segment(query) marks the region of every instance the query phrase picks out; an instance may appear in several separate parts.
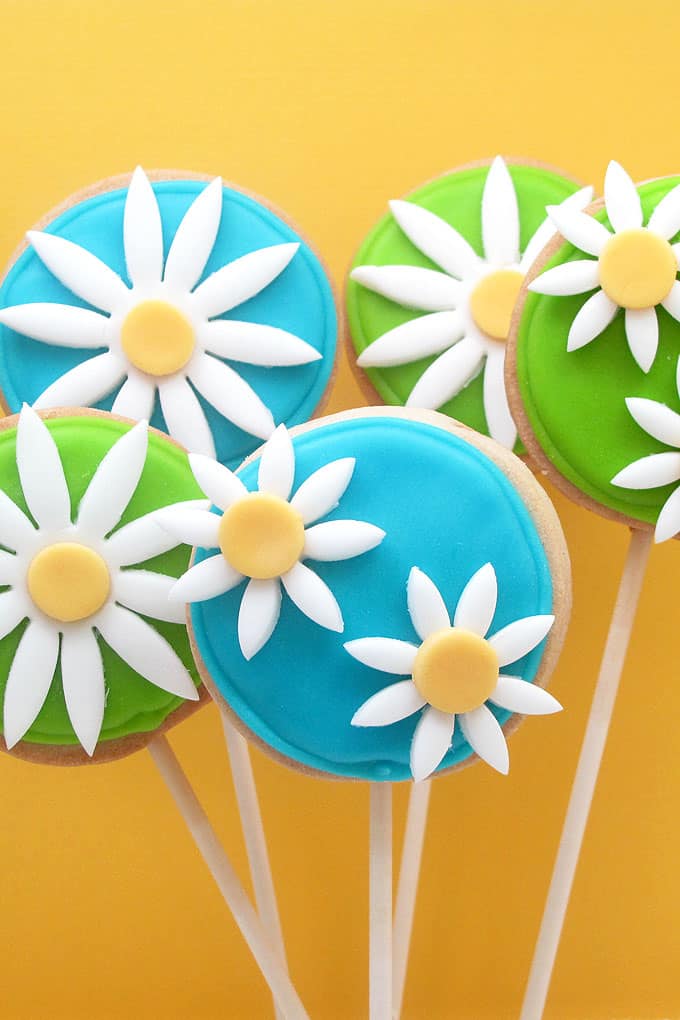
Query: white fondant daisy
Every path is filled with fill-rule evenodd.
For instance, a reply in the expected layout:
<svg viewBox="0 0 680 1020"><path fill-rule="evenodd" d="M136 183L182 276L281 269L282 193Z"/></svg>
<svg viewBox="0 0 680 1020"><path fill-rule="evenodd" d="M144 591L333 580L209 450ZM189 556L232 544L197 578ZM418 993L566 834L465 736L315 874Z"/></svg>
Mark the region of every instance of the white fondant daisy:
<svg viewBox="0 0 680 1020"><path fill-rule="evenodd" d="M439 355L421 376L406 401L406 406L436 410L456 395L484 368L483 400L489 435L510 449L515 445L517 432L509 410L504 383L505 344L517 295L527 270L554 233L553 224L546 218L521 255L519 212L516 191L504 160L497 156L489 169L484 187L481 210L484 258L479 256L461 234L441 217L411 201L390 201L390 208L401 230L420 251L441 269L435 270L407 265L359 266L352 271L351 278L363 286L403 306L428 313L396 327L374 340L356 360L361 367L393 367L434 355ZM592 189L586 188L568 197L562 205L574 209L584 208L592 198Z"/></svg>
<svg viewBox="0 0 680 1020"><path fill-rule="evenodd" d="M310 475L291 497L295 472L294 449L287 429L281 424L263 448L259 466L257 491L249 492L239 477L227 468L201 455L190 455L190 463L199 486L222 513L174 508L159 512L158 521L179 541L219 552L192 566L176 583L170 593L171 599L187 603L208 600L232 589L245 579L249 579L241 600L238 621L238 637L243 656L249 660L267 643L278 622L283 588L301 612L318 625L340 633L344 627L341 611L331 590L304 560L335 561L353 558L379 545L386 533L378 527L362 521L343 520L315 523L337 507L351 480L355 465L354 457L329 462Z"/></svg>
<svg viewBox="0 0 680 1020"><path fill-rule="evenodd" d="M645 432L658 441L674 448L675 450L648 455L633 462L621 470L612 480L612 485L637 490L652 489L680 481L680 414L660 402L645 398L632 398L626 398L626 405L632 417ZM680 486L670 494L659 514L655 529L655 541L659 543L674 537L680 532ZM676 387L680 397L680 359L676 372Z"/></svg>
<svg viewBox="0 0 680 1020"><path fill-rule="evenodd" d="M199 697L190 675L170 644L141 615L181 624L184 615L167 598L176 578L131 566L172 549L179 543L160 529L150 513L114 531L138 485L147 455L148 429L143 421L120 438L102 459L81 500L73 523L71 500L57 446L45 424L32 409L24 405L17 428L16 459L20 481L30 518L0 489L0 583L8 588L0 594L0 640L28 619L11 665L4 696L3 719L5 741L9 749L22 739L41 712L59 662L66 706L75 734L88 755L92 755L99 738L106 700L106 681L97 634L136 672L160 689L192 701Z"/></svg>
<svg viewBox="0 0 680 1020"><path fill-rule="evenodd" d="M556 228L563 237L581 251L595 258L567 262L544 272L529 285L529 289L538 293L557 296L575 295L595 291L584 303L574 318L568 334L567 349L571 352L586 346L603 332L613 320L620 308L624 309L626 338L632 356L643 371L649 372L658 350L658 322L656 306L661 305L676 319L680 320L680 282L676 279L680 263L680 244L671 245L670 240L680 229L680 184L668 192L658 203L644 227L640 196L631 178L617 162L611 161L605 176L604 199L611 230L587 213L561 206L548 208L549 214Z"/></svg>
<svg viewBox="0 0 680 1020"><path fill-rule="evenodd" d="M560 704L546 691L517 676L499 674L499 669L521 659L545 638L555 620L551 614L520 618L487 637L497 604L497 579L492 563L487 563L470 578L460 597L451 622L444 600L434 582L418 568L412 568L408 581L408 609L414 628L421 640L420 646L408 641L381 637L367 637L344 644L350 655L367 666L391 674L410 676L375 693L355 713L351 725L364 727L392 725L424 709L415 730L411 746L410 766L415 781L426 779L438 767L451 746L456 718L470 747L493 768L506 775L510 764L503 730L485 702L522 714L549 714L561 710Z"/></svg>
<svg viewBox="0 0 680 1020"><path fill-rule="evenodd" d="M253 251L223 266L196 286L204 271L218 233L222 209L222 181L216 178L193 201L177 229L164 263L161 213L150 182L141 168L135 169L125 200L123 242L130 286L91 252L55 234L32 231L27 236L39 258L62 284L98 311L65 304L36 302L0 309L0 321L15 331L48 344L85 349L107 348L105 352L89 357L52 383L35 401L35 408L94 405L122 384L113 404L113 412L136 419L151 419L157 393L169 433L189 450L215 456L214 439L196 392L237 427L264 440L275 430L273 415L242 376L223 360L280 368L318 361L320 353L299 337L272 325L214 318L248 301L278 277L296 254L299 243L285 243Z"/></svg>

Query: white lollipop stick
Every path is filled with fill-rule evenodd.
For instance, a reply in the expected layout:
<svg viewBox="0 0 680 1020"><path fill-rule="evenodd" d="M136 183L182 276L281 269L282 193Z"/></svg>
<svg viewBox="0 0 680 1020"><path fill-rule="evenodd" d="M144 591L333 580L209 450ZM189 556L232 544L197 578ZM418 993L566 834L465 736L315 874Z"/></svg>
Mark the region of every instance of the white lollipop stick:
<svg viewBox="0 0 680 1020"><path fill-rule="evenodd" d="M260 969L285 1020L310 1020L280 960L260 919L256 913L206 815L166 738L160 734L149 743L148 748L196 844Z"/></svg>
<svg viewBox="0 0 680 1020"><path fill-rule="evenodd" d="M415 910L416 899L420 875L422 854L427 824L431 784L430 779L411 785L397 890L393 934L393 1020L399 1020L402 1008Z"/></svg>
<svg viewBox="0 0 680 1020"><path fill-rule="evenodd" d="M633 530L620 582L577 768L526 990L520 1020L540 1020L543 1014L582 843L602 759L653 538L653 531Z"/></svg>
<svg viewBox="0 0 680 1020"><path fill-rule="evenodd" d="M369 1020L392 1020L392 789L390 783L371 783L370 788L369 906Z"/></svg>

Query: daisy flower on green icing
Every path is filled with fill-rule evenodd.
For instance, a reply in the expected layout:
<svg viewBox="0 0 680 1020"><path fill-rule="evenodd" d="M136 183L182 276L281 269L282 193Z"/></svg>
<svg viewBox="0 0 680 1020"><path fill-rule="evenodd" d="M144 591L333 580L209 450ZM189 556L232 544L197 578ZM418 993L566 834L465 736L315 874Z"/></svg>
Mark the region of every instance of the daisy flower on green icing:
<svg viewBox="0 0 680 1020"><path fill-rule="evenodd" d="M291 332L262 323L215 318L249 301L280 276L297 252L299 243L283 243L253 251L225 265L200 282L215 242L222 216L222 181L218 178L204 188L190 205L177 229L164 261L162 216L152 186L141 167L135 170L126 195L122 241L130 287L118 274L88 250L53 233L32 231L27 235L31 245L48 270L77 297L92 307L39 302L11 306L0 310L0 322L19 333L48 344L103 352L90 356L49 385L34 403L34 407L92 406L122 384L111 411L135 419L151 419L157 394L169 434L188 449L214 457L214 439L197 393L230 422L255 437L267 439L276 427L270 410L237 371L221 359L268 367L284 368L319 361L321 353Z"/></svg>
<svg viewBox="0 0 680 1020"><path fill-rule="evenodd" d="M634 182L617 162L611 161L605 176L604 203L611 230L592 216L572 208L549 207L549 215L556 228L565 239L590 258L569 261L547 270L530 283L529 290L552 296L569 296L595 291L580 308L569 329L567 351L576 351L590 343L608 327L620 309L624 309L626 338L632 356L643 371L648 373L657 355L659 327L656 308L659 304L674 318L680 321L680 282L676 279L680 263L680 244L670 244L671 240L680 230L680 184L668 192L655 207L645 226L640 197Z"/></svg>
<svg viewBox="0 0 680 1020"><path fill-rule="evenodd" d="M497 576L491 563L487 563L470 578L456 605L452 623L442 595L432 580L418 568L411 569L407 590L408 611L421 644L385 637L368 637L346 642L345 649L362 664L383 672L410 677L380 690L361 705L352 719L352 725L364 727L392 725L423 710L412 738L410 764L415 781L426 779L438 767L451 746L456 718L467 742L478 755L496 770L506 775L509 768L508 749L502 729L486 702L513 712L528 714L549 714L561 710L560 704L545 690L515 675L499 674L499 669L514 663L531 651L546 637L554 621L553 615L537 615L517 619L489 637L488 633L497 606Z"/></svg>
<svg viewBox="0 0 680 1020"><path fill-rule="evenodd" d="M238 639L243 656L250 660L269 640L278 622L283 590L303 614L322 627L340 633L344 628L342 613L331 590L304 560L331 561L346 560L367 552L381 543L386 533L377 526L358 520L319 521L338 506L353 476L355 458L343 458L325 464L309 476L292 495L295 472L294 450L288 430L281 424L263 448L259 465L257 491L251 493L233 471L202 455L189 456L196 481L220 513L176 507L159 511L157 519L178 541L217 552L193 565L173 586L169 598L180 603L199 602L219 596L247 580L238 615Z"/></svg>
<svg viewBox="0 0 680 1020"><path fill-rule="evenodd" d="M554 234L554 226L546 218L521 253L520 246L520 218L516 191L505 161L499 156L491 164L485 182L481 207L483 256L478 255L466 239L449 222L411 201L390 201L390 208L398 225L415 247L440 268L434 269L405 265L362 265L350 272L353 281L405 307L427 313L392 329L375 339L359 356L356 363L363 368L398 366L437 354L436 360L424 371L407 398L406 406L436 410L457 394L483 370L483 404L490 436L510 449L518 436L509 410L504 383L505 344L517 295L529 266ZM576 210L585 207L592 198L592 189L586 188L568 197L562 205Z"/></svg>
<svg viewBox="0 0 680 1020"><path fill-rule="evenodd" d="M20 415L16 438L16 464L30 518L0 489L0 583L7 588L0 595L0 640L12 632L22 621L28 621L13 658L6 685L3 708L4 737L9 749L24 737L42 709L59 664L68 718L85 753L93 755L101 730L106 700L106 679L97 635L127 664L152 685L184 699L197 700L198 693L188 671L167 640L141 617L182 624L183 612L167 598L175 577L130 567L178 546L156 523L153 514L143 516L115 530L138 485L146 459L149 429L142 421L116 441L100 462L77 508L72 504L59 452L47 425L26 405Z"/></svg>

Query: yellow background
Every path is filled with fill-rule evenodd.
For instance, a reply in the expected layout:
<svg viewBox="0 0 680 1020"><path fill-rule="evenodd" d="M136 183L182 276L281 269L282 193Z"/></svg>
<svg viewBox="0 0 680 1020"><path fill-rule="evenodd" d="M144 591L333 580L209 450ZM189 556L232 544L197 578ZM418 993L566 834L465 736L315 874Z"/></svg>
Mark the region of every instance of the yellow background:
<svg viewBox="0 0 680 1020"><path fill-rule="evenodd" d="M0 262L9 256L27 226L76 188L137 163L218 173L269 198L292 216L325 256L338 287L357 243L392 198L449 167L498 152L542 159L599 185L608 158L617 157L637 179L680 171L680 10L674 2L545 2L374 0L226 0L202 4L196 0L0 0L1 187ZM149 758L144 752L115 765L67 770L40 768L0 756L0 1015L8 1020L136 1018L256 1018L271 1015L268 994ZM526 722L511 741L512 774L506 780L479 766L436 782L405 1015L422 1020L512 1018L517 1014L627 537L624 529L557 499L573 556L576 612L553 689L568 709L559 717ZM680 788L677 747L680 705L678 543L654 550L551 994L549 1020L679 1016ZM314 1020L356 1020L366 1010L367 792L364 786L310 780L254 754L294 978ZM176 730L171 738L245 880L245 861L217 714L212 705ZM329 410L359 403L359 390L343 362ZM397 793L397 824L400 833L406 790Z"/></svg>

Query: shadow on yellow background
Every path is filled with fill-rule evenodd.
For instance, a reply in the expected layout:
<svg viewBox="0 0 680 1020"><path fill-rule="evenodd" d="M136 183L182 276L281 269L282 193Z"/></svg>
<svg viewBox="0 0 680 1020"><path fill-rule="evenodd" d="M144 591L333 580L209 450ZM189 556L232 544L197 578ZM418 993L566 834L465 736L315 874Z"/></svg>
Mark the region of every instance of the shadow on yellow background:
<svg viewBox="0 0 680 1020"><path fill-rule="evenodd" d="M223 0L219 3L129 0L104 5L78 0L0 0L2 117L0 261L9 257L26 227L75 188L137 164L213 172L266 196L291 215L326 258L339 289L354 249L390 199L457 163L501 153L543 159L599 186L607 160L616 156L637 179L680 171L678 84L680 13L677 3L571 2L320 0ZM209 1020L271 1016L270 997L146 752L115 765L71 770L40 768L0 756L0 914L2 927L0 1013L7 1020L152 1018ZM553 689L568 710L557 718L523 726L511 741L512 771L506 780L480 765L436 782L404 1017L422 1020L504 1020L517 1014L626 542L623 530L557 498L570 546L575 574L575 614ZM653 555L549 1002L548 1020L668 1017L679 1013L680 788L677 749L680 706L678 544L669 543ZM314 1020L355 1020L366 1013L368 796L365 786L310 780L253 753L294 978ZM172 740L245 880L247 872L218 718L212 705L173 732ZM339 410L363 402L344 360L328 410ZM400 833L407 790L397 791L397 825Z"/></svg>

